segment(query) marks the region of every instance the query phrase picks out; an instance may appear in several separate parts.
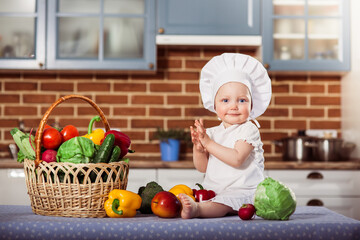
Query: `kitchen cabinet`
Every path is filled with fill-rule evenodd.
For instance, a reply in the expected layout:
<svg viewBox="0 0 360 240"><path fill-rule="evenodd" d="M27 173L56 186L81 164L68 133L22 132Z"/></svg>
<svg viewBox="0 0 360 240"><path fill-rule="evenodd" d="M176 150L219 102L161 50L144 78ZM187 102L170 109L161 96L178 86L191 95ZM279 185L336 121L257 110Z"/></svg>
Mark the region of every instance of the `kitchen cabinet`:
<svg viewBox="0 0 360 240"><path fill-rule="evenodd" d="M360 209L357 207L360 206L360 190L359 186L360 178L360 171L354 171L348 170L344 171L336 170L267 170L266 175L281 182L293 190L296 196L298 206L324 206L334 211L349 217L360 220Z"/></svg>
<svg viewBox="0 0 360 240"><path fill-rule="evenodd" d="M216 0L158 0L157 5L158 17L157 21L158 33L168 35L260 35L260 0L224 0L220 1Z"/></svg>
<svg viewBox="0 0 360 240"><path fill-rule="evenodd" d="M82 0L73 1L67 0L17 0L4 3L6 7L0 10L0 21L6 22L10 17L16 24L5 24L0 33L3 39L14 38L21 33L26 32L30 37L16 38L22 44L19 51L24 48L23 40L27 39L30 43L26 43L34 51L26 55L2 54L0 61L0 68L11 68L32 69L70 69L85 70L89 69L96 70L154 70L156 66L155 21L155 0L121 0L117 1L111 0L94 0L90 1ZM23 13L16 6L31 5L29 12Z"/></svg>
<svg viewBox="0 0 360 240"><path fill-rule="evenodd" d="M25 174L23 169L0 169L0 193L1 191L0 198L0 205L30 205L30 199L28 193L27 195L27 190L25 178Z"/></svg>
<svg viewBox="0 0 360 240"><path fill-rule="evenodd" d="M262 26L263 54L263 61L268 70L301 71L350 71L350 30L349 7L349 0L273 0L262 2L263 13Z"/></svg>

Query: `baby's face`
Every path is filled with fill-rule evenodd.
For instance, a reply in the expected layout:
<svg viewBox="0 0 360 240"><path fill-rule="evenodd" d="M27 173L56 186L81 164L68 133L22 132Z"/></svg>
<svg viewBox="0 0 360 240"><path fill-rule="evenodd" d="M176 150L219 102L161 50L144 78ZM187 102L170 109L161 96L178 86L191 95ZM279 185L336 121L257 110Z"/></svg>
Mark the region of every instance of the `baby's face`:
<svg viewBox="0 0 360 240"><path fill-rule="evenodd" d="M237 82L229 82L220 87L215 97L215 109L218 116L223 122L225 127L228 127L235 124L239 124L244 123L248 119L251 109L251 97L250 93L248 89L244 84Z"/></svg>

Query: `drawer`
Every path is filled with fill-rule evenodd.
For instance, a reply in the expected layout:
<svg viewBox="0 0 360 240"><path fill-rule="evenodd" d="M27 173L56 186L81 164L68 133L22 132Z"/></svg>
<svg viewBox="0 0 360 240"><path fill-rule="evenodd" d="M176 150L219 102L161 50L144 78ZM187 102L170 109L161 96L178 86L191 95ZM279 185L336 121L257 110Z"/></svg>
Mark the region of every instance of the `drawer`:
<svg viewBox="0 0 360 240"><path fill-rule="evenodd" d="M149 182L153 181L157 181L157 174L156 169L130 169L129 172L128 179L127 190L137 193L138 193L138 189L142 186L144 186Z"/></svg>
<svg viewBox="0 0 360 240"><path fill-rule="evenodd" d="M360 171L351 171L323 170L268 170L268 176L279 181L283 183L292 189L297 196L311 196L315 195L328 196L360 196Z"/></svg>
<svg viewBox="0 0 360 240"><path fill-rule="evenodd" d="M324 197L318 196L320 197L313 196L315 197L297 197L297 206L305 206L309 205L310 202L315 203L319 203L323 206L336 212L345 216L360 220L360 208L357 206L360 206L360 196L359 198L345 197L341 198L337 197Z"/></svg>

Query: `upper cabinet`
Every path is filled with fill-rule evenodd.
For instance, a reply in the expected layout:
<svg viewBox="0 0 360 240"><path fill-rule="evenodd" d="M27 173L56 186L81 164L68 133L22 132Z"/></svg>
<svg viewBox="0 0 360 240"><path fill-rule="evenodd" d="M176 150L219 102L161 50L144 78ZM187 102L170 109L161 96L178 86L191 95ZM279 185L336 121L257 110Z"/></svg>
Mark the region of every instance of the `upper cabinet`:
<svg viewBox="0 0 360 240"><path fill-rule="evenodd" d="M349 0L267 0L262 2L263 6L263 61L268 70L323 71L350 71L350 39Z"/></svg>
<svg viewBox="0 0 360 240"><path fill-rule="evenodd" d="M14 0L10 1L6 0L0 0L0 68L7 69L21 68L22 69L40 69L44 67L45 61L45 55L46 35L45 31L46 15L46 11L45 0L40 1L32 0Z"/></svg>
<svg viewBox="0 0 360 240"><path fill-rule="evenodd" d="M1 68L14 68L37 69L41 68L48 69L80 69L105 70L109 69L120 70L152 70L156 69L155 20L155 0L36 0L20 0L12 1L0 0L0 14L2 43L1 44L2 51L0 63ZM26 12L18 6L28 6ZM7 53L12 49L14 53ZM5 48L4 43L10 46ZM30 52L27 52L28 47Z"/></svg>
<svg viewBox="0 0 360 240"><path fill-rule="evenodd" d="M174 0L158 0L157 13L158 19L157 17L158 34L173 35L261 35L260 26L260 0Z"/></svg>

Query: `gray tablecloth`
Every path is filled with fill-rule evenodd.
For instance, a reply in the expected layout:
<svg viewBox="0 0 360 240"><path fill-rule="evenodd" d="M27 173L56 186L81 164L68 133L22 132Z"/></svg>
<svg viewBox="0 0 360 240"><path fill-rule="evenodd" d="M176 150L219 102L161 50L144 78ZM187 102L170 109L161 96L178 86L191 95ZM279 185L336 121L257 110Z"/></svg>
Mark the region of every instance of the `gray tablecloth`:
<svg viewBox="0 0 360 240"><path fill-rule="evenodd" d="M163 219L153 215L145 215L139 214L132 218L73 218L41 216L33 213L30 206L2 205L0 209L0 239L44 239L48 240L63 239L150 239L158 240L181 239L273 239L279 240L284 239L327 239L341 240L350 239L360 239L360 221L355 220L336 213L324 207L298 207L288 221L270 221L257 217L253 220L243 221L238 216L230 216L221 218L184 220L180 218L168 219Z"/></svg>

